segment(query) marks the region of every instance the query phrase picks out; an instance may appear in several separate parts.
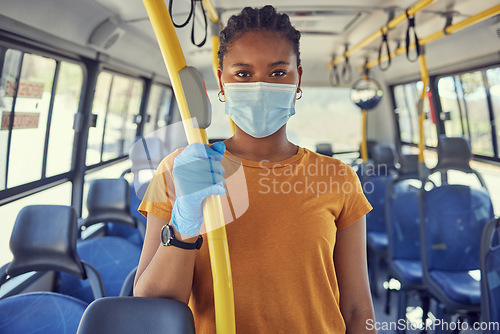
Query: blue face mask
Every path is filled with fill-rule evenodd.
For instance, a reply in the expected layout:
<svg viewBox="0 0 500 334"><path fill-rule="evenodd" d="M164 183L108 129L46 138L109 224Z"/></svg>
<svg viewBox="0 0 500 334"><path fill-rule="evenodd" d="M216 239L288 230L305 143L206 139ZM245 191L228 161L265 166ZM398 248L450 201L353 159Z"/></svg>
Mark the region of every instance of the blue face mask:
<svg viewBox="0 0 500 334"><path fill-rule="evenodd" d="M257 138L261 138L266 137L274 133L282 127L295 112L294 101L297 86L292 84L277 84L262 82L251 82L247 83L224 83L225 111L240 129L251 136Z"/></svg>

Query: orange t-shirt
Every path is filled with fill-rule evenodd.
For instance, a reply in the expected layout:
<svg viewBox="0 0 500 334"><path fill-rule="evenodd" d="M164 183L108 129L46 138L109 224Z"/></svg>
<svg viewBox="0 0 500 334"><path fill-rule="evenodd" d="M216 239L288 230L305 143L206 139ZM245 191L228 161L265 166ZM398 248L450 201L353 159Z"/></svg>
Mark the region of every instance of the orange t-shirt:
<svg viewBox="0 0 500 334"><path fill-rule="evenodd" d="M226 152L223 162L225 172L227 195L221 196L224 212L234 288L236 333L345 333L345 325L339 306L339 292L333 259L337 230L349 226L372 209L363 193L358 177L350 167L336 159L320 155L300 147L297 154L281 162L257 162L240 159ZM208 248L206 242L196 254L192 292L189 303L194 315L197 334L215 333L215 320L212 276ZM139 208L145 216L148 212L169 221L175 197L171 173L174 159L181 151L177 150L162 161Z"/></svg>

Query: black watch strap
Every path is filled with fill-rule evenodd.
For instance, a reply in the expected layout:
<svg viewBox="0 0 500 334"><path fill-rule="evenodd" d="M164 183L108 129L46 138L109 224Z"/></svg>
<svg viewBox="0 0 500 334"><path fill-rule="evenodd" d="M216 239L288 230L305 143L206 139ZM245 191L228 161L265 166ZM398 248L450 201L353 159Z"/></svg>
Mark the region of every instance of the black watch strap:
<svg viewBox="0 0 500 334"><path fill-rule="evenodd" d="M162 227L161 237L161 241L164 246L172 246L188 250L200 249L202 245L203 241L203 236L199 235L197 240L193 243L189 243L185 242L175 239L174 230L170 225L166 225Z"/></svg>

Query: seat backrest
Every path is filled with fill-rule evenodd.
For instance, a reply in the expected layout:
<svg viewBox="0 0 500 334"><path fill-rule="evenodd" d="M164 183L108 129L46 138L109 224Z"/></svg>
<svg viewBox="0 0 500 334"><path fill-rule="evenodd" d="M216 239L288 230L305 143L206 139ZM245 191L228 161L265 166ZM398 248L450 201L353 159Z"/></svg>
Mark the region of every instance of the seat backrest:
<svg viewBox="0 0 500 334"><path fill-rule="evenodd" d="M79 242L77 247L80 257L86 262L94 266L100 274L102 278L107 296L118 296L131 271L135 270L139 262L141 251L141 247L125 239L117 237L102 237L98 238L93 238ZM88 281L81 280L66 274L60 273L55 290L60 293L69 294L89 303L94 300Z"/></svg>
<svg viewBox="0 0 500 334"><path fill-rule="evenodd" d="M82 261L77 251L77 244L78 228L76 212L73 207L54 205L32 205L24 208L19 212L11 235L10 246L14 258L5 268L5 273L0 279L0 285L6 281L7 276L14 277L32 271L53 271L66 273L67 276L87 281L91 288L89 292L93 299L103 297L105 293L101 277L94 267Z"/></svg>
<svg viewBox="0 0 500 334"><path fill-rule="evenodd" d="M130 192L131 188L128 182L122 177L114 179L101 179L93 180L90 185L87 200L88 216L84 219L80 221L80 228L84 229L89 226L99 223L107 223L108 235L120 236L142 246L144 238L146 226L146 222L139 220L131 214L130 207Z"/></svg>
<svg viewBox="0 0 500 334"><path fill-rule="evenodd" d="M419 189L412 184L410 179L400 180L396 179L388 188L386 198L386 217L389 246L390 259L420 260L419 216L419 205L418 201Z"/></svg>
<svg viewBox="0 0 500 334"><path fill-rule="evenodd" d="M81 318L87 306L84 302L69 296L48 292L42 292L40 293L32 293L17 295L0 300L0 333L40 333L63 334L76 333Z"/></svg>
<svg viewBox="0 0 500 334"><path fill-rule="evenodd" d="M114 222L124 224L133 227L137 227L137 222L130 214L130 187L128 182L123 178L117 178L115 179L97 179L92 181L89 188L87 199L88 216L80 224L87 227L97 223L106 222Z"/></svg>
<svg viewBox="0 0 500 334"><path fill-rule="evenodd" d="M421 246L424 274L431 270L466 271L479 269L480 244L482 231L487 222L493 218L493 208L488 191L484 188L474 188L464 185L452 185L446 183L427 191L425 187L421 188L419 199L420 204L419 215L421 220L420 229L422 248ZM460 137L452 138L441 136L438 143L438 163L435 168L431 170L430 174L437 172L445 172L449 170L457 170L468 173L476 173L469 165L471 157L470 148L465 138Z"/></svg>
<svg viewBox="0 0 500 334"><path fill-rule="evenodd" d="M316 152L323 155L330 156L330 157L333 156L333 152L332 145L329 143L320 143L316 144Z"/></svg>
<svg viewBox="0 0 500 334"><path fill-rule="evenodd" d="M488 223L485 227L482 235L480 264L481 274L481 306L482 322L500 324L500 246L499 242L500 234L500 219L494 219ZM490 333L500 334L500 328L496 331Z"/></svg>
<svg viewBox="0 0 500 334"><path fill-rule="evenodd" d="M393 148L387 145L374 145L373 150L373 164L360 165L359 174L365 195L373 208L366 216L367 225L367 232L386 232L385 202L387 189L391 181L396 177L395 168L395 156Z"/></svg>
<svg viewBox="0 0 500 334"><path fill-rule="evenodd" d="M402 155L400 162L400 166L398 170L398 176L392 180L388 187L387 191L385 204L386 214L386 227L388 234L390 260L396 259L415 260L420 260L419 216L419 207L418 198L420 184L418 164L418 155Z"/></svg>
<svg viewBox="0 0 500 334"><path fill-rule="evenodd" d="M160 298L118 297L107 297L95 301L89 305L82 318L77 334L120 334L125 333L132 334L153 333L176 334L194 334L195 332L193 316L188 306L180 301Z"/></svg>

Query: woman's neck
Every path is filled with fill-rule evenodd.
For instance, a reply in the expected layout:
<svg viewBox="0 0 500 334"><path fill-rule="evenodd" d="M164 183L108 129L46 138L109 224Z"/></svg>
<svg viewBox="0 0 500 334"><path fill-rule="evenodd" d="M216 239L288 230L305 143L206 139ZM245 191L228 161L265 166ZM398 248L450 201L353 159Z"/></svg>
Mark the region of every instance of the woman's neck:
<svg viewBox="0 0 500 334"><path fill-rule="evenodd" d="M273 134L264 138L257 138L250 136L237 127L234 136L224 141L227 149L231 154L243 159L253 161L281 161L291 157L297 153L298 147L290 142L288 140L286 134L286 126L284 126Z"/></svg>

